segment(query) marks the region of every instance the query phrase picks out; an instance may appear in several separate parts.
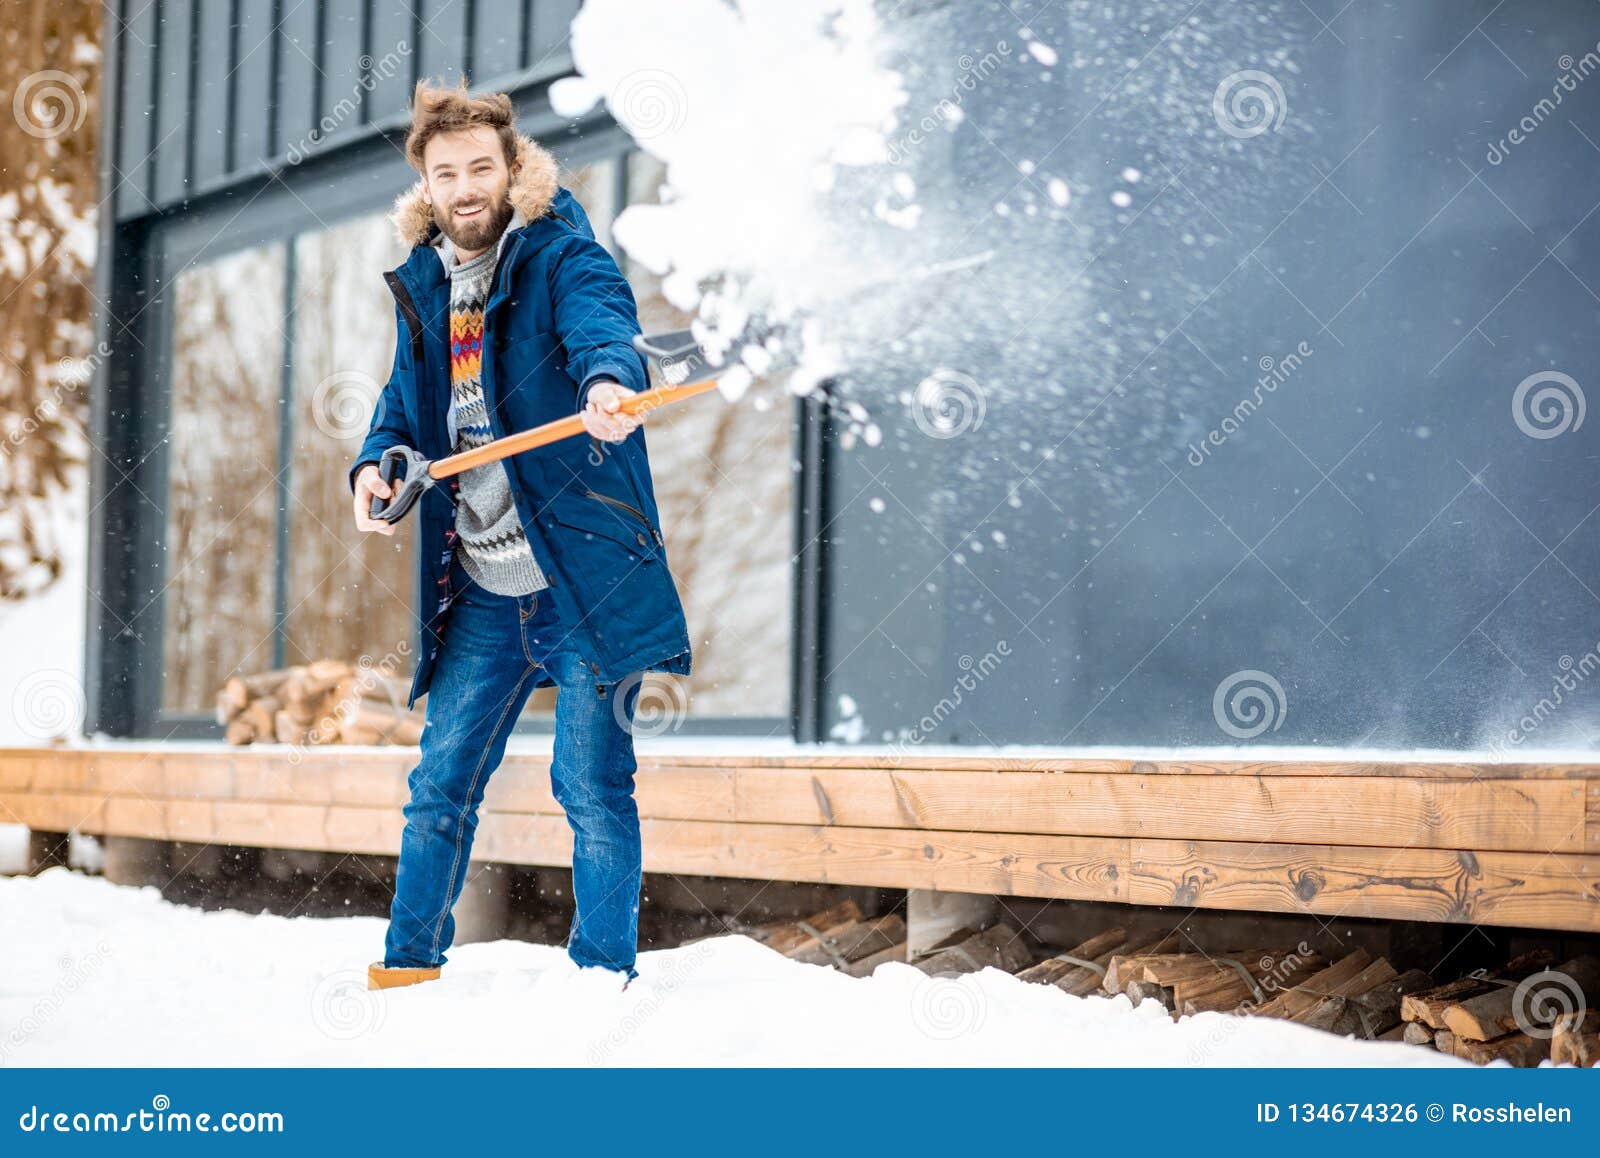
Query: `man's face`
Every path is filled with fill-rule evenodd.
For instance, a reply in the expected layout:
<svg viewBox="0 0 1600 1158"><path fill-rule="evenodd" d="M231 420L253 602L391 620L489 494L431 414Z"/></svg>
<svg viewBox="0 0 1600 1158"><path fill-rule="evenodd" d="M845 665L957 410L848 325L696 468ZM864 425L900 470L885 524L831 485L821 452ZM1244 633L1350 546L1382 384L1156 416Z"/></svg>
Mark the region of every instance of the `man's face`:
<svg viewBox="0 0 1600 1158"><path fill-rule="evenodd" d="M498 239L513 215L507 196L511 174L497 133L484 125L470 129L436 134L424 148L424 180L435 221L460 252L471 255L486 250Z"/></svg>

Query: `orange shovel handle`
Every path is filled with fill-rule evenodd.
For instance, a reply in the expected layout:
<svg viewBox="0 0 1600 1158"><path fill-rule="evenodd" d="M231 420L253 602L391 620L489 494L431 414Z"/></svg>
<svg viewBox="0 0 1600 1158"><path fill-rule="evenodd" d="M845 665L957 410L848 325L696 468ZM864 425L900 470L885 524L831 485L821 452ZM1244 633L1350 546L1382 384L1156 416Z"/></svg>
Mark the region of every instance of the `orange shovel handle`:
<svg viewBox="0 0 1600 1158"><path fill-rule="evenodd" d="M585 432L581 414L575 414L499 439L482 446L446 457L429 464L428 471L435 480L446 478L476 466L494 461ZM618 408L620 412L630 414L645 413L657 407L689 398L716 388L717 383L713 378L682 385L664 385L637 393L623 400Z"/></svg>

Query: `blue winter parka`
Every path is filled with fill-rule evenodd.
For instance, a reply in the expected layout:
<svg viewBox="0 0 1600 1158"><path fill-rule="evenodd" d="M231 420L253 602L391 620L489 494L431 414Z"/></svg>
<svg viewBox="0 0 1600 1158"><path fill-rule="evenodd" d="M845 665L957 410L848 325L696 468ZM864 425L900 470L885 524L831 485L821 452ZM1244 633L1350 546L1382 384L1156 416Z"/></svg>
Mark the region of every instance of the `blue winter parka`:
<svg viewBox="0 0 1600 1158"><path fill-rule="evenodd" d="M574 647L588 665L600 692L640 670L690 675L692 658L684 611L669 570L642 426L615 444L580 434L503 460L523 529ZM594 382L610 378L637 392L649 389L648 366L630 343L640 329L632 290L569 190L560 186L555 158L530 137L520 136L508 198L526 223L506 235L485 312L480 374L493 434L497 439L580 411ZM349 472L352 493L357 472L393 445L411 446L431 461L449 456L450 397L449 280L433 242L437 230L419 182L397 200L391 219L411 251L407 260L384 276L394 297L398 337L392 371L375 407L369 431ZM455 536L452 478L425 491L414 513L420 519L418 652L408 708L427 691L449 619L448 568ZM554 680L541 668L534 686L551 686Z"/></svg>

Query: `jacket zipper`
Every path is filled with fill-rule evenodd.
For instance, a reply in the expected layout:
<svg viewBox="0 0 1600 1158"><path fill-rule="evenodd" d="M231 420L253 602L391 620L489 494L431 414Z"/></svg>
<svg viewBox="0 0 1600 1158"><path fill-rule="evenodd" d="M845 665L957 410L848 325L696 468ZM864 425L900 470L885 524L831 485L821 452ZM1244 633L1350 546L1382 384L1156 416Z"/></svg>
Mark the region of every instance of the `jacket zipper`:
<svg viewBox="0 0 1600 1158"><path fill-rule="evenodd" d="M595 491L591 489L585 491L586 497L598 500L623 509L629 512L634 516L650 531L658 546L664 546L661 535L657 529L652 526L642 511L627 502Z"/></svg>
<svg viewBox="0 0 1600 1158"><path fill-rule="evenodd" d="M406 322L412 344L414 363L419 374L424 361L423 346L423 328L420 315L411 296L396 272L388 271L384 276Z"/></svg>

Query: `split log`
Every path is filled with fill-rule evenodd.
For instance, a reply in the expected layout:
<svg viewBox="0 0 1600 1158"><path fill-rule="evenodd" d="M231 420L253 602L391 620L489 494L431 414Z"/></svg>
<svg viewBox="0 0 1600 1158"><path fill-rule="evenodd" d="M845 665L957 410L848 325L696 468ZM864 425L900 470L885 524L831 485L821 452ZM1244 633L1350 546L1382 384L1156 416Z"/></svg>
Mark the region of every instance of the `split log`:
<svg viewBox="0 0 1600 1158"><path fill-rule="evenodd" d="M1508 982L1485 992L1448 1006L1441 1015L1443 1022L1458 1038L1480 1042L1489 1041L1514 1032L1548 1027L1556 1017L1575 1009L1581 1010L1600 1002L1600 957L1582 956L1562 963L1551 974L1535 973L1514 985Z"/></svg>
<svg viewBox="0 0 1600 1158"><path fill-rule="evenodd" d="M1420 1021L1402 1021L1403 1040L1410 1044L1430 1047L1434 1047L1435 1031L1424 1023Z"/></svg>
<svg viewBox="0 0 1600 1158"><path fill-rule="evenodd" d="M1148 1000L1154 1001L1170 1012L1175 1010L1175 1001L1172 989L1155 982L1145 981L1128 981L1123 991L1136 1008Z"/></svg>
<svg viewBox="0 0 1600 1158"><path fill-rule="evenodd" d="M1002 922L970 936L958 943L937 949L909 963L930 975L975 972L991 966L1012 974L1029 965L1031 955L1015 930Z"/></svg>
<svg viewBox="0 0 1600 1158"><path fill-rule="evenodd" d="M1516 1067L1534 1067L1551 1056L1551 1042L1549 1038L1531 1036L1524 1033L1509 1034L1488 1042L1471 1041L1461 1038L1449 1030L1436 1035L1436 1045L1441 1038L1446 1039L1450 1048L1446 1051L1459 1058L1483 1065L1502 1060Z"/></svg>
<svg viewBox="0 0 1600 1158"><path fill-rule="evenodd" d="M908 955L909 941L903 939L898 943L853 962L844 970L849 976L862 977L869 976L879 965L887 961L905 963Z"/></svg>
<svg viewBox="0 0 1600 1158"><path fill-rule="evenodd" d="M1019 979L1031 982L1050 984L1072 971L1085 968L1085 962L1097 964L1103 969L1104 963L1096 959L1107 957L1126 942L1126 929L1117 927L1105 931L1079 944L1062 954L1047 958L1017 974Z"/></svg>
<svg viewBox="0 0 1600 1158"><path fill-rule="evenodd" d="M274 695L264 695L251 700L238 717L247 723L251 728L254 736L258 738L273 737L276 729L275 722L276 713L283 707L281 703Z"/></svg>
<svg viewBox="0 0 1600 1158"><path fill-rule="evenodd" d="M1291 1014L1289 1019L1300 1024L1331 1031L1339 1020L1348 1012L1348 999L1365 994L1377 986L1394 980L1398 973L1385 958L1378 958L1352 977L1323 988L1320 1000L1310 1006ZM1308 992L1316 992L1307 982ZM1351 1013L1352 1020L1357 1017Z"/></svg>
<svg viewBox="0 0 1600 1158"><path fill-rule="evenodd" d="M1106 980L1112 960L1119 955L1140 956L1170 953L1180 944L1180 937L1175 931L1155 939L1136 944L1125 950L1106 953L1094 962L1100 969L1079 968L1057 979L1053 984L1067 992L1082 996L1097 992L1112 993L1106 987Z"/></svg>
<svg viewBox="0 0 1600 1158"><path fill-rule="evenodd" d="M423 723L412 716L397 717L386 709L363 706L339 718L338 729L339 740L346 743L380 743L417 744L420 740Z"/></svg>
<svg viewBox="0 0 1600 1158"><path fill-rule="evenodd" d="M1397 1036L1402 1030L1400 1007L1405 994L1427 989L1433 986L1433 978L1426 971L1414 969L1376 985L1364 992L1326 999L1323 1016L1327 1019L1325 1025L1316 1021L1318 1006L1308 1013L1304 1023L1313 1024L1339 1035L1375 1039L1386 1038L1393 1029Z"/></svg>
<svg viewBox="0 0 1600 1158"><path fill-rule="evenodd" d="M301 744L362 743L419 744L425 718L422 713L405 709L410 685L382 672L335 659L321 659L303 665L229 678L216 695L216 717L230 743L241 744L265 740Z"/></svg>
<svg viewBox="0 0 1600 1158"><path fill-rule="evenodd" d="M862 919L863 915L856 901L848 899L836 905L818 912L803 920L786 920L762 926L766 936L757 938L778 952L790 955L796 950L817 942L832 929Z"/></svg>
<svg viewBox="0 0 1600 1158"><path fill-rule="evenodd" d="M794 960L812 964L831 965L844 968L854 962L906 942L907 930L904 918L897 914L889 914L875 919L852 922L828 931L824 937L788 955Z"/></svg>
<svg viewBox="0 0 1600 1158"><path fill-rule="evenodd" d="M1419 1021L1436 1030L1445 1029L1443 1014L1448 1007L1501 987L1494 983L1499 980L1519 981L1550 966L1554 959L1553 952L1540 949L1519 956L1501 968L1445 984L1424 992L1407 995L1402 1002L1402 1019L1408 1021Z"/></svg>
<svg viewBox="0 0 1600 1158"><path fill-rule="evenodd" d="M279 743L294 744L305 744L310 729L301 723L286 709L281 709L274 713L274 725L273 736Z"/></svg>
<svg viewBox="0 0 1600 1158"><path fill-rule="evenodd" d="M1374 962L1366 950L1358 948L1328 967L1317 972L1303 982L1281 993L1269 1001L1248 1011L1251 1015L1290 1018L1313 1007L1325 997L1335 993L1337 987L1358 976Z"/></svg>
<svg viewBox="0 0 1600 1158"><path fill-rule="evenodd" d="M1553 1027L1550 1056L1553 1063L1593 1068L1600 1060L1600 1014L1592 1008L1581 1012L1567 1013L1557 1019Z"/></svg>
<svg viewBox="0 0 1600 1158"><path fill-rule="evenodd" d="M1327 966L1327 961L1318 953L1301 954L1297 950L1262 953L1249 967L1253 985L1231 967L1224 966L1210 979L1200 979L1184 983L1174 989L1179 1012L1188 1015L1204 1012L1224 1012L1237 1010L1247 1002L1268 1001Z"/></svg>
<svg viewBox="0 0 1600 1158"><path fill-rule="evenodd" d="M1262 989L1261 980L1322 966L1320 955L1298 958L1291 952L1260 948L1211 954L1196 953L1139 955L1119 954L1107 972L1106 989L1115 984L1137 1004L1140 998L1153 998L1174 1012L1193 1013L1207 1009L1230 1010Z"/></svg>

